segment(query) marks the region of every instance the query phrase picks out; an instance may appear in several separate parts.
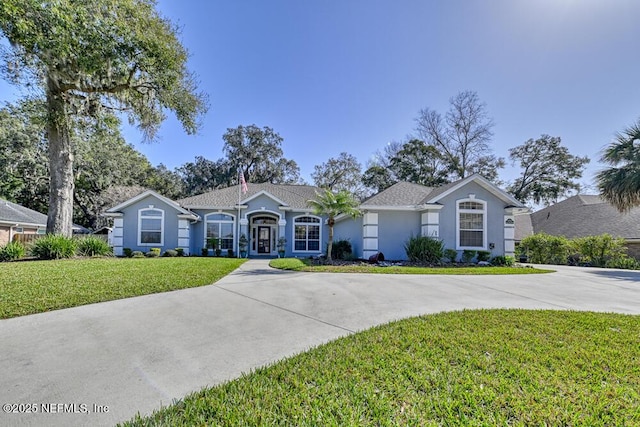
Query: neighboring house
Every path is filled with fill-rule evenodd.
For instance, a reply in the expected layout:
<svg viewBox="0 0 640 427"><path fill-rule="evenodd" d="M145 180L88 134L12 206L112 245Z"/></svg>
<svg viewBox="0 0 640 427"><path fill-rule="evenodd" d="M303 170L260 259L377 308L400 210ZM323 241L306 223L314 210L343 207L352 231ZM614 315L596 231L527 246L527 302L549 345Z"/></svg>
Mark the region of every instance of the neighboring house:
<svg viewBox="0 0 640 427"><path fill-rule="evenodd" d="M317 197L318 188L305 185L249 184L247 194L240 194L238 185L175 201L168 199L152 191L147 191L107 210L104 215L114 218L112 235L115 254L122 255L124 247L145 252L154 246L163 250L181 248L187 253L199 254L209 238L219 238L219 247L237 252L238 236L243 234L249 239L248 256L277 256L278 239L286 238L285 255L296 257L318 256L326 252L328 229L325 218L314 214L306 202ZM493 255L514 255L514 215L528 211L526 207L479 175L473 175L457 182L436 188L401 182L366 200L360 206L364 213L361 218L337 217L334 239L349 239L356 256L365 258L382 251L387 259L406 259L404 245L410 236L422 234L442 239L447 248L491 251Z"/></svg>
<svg viewBox="0 0 640 427"><path fill-rule="evenodd" d="M612 205L597 195L576 195L540 210L527 215L519 216L516 221L516 241L520 241L525 237L533 234L542 233L558 236L563 236L571 239L581 237L607 234L625 239L629 255L640 259L640 208L634 208L627 213L621 213Z"/></svg>
<svg viewBox="0 0 640 427"><path fill-rule="evenodd" d="M14 240L14 236L21 234L46 234L47 215L41 213L4 199L0 198L0 247Z"/></svg>

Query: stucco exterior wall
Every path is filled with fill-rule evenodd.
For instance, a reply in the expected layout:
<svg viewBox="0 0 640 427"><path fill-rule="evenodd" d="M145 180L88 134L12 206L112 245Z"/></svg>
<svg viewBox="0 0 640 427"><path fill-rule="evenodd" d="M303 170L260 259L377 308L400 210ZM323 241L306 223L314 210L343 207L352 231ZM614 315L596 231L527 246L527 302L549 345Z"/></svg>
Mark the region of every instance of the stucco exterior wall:
<svg viewBox="0 0 640 427"><path fill-rule="evenodd" d="M356 218L345 218L334 225L334 241L343 240L341 239L347 240L351 243L353 256L360 258L363 256L363 232L362 217Z"/></svg>
<svg viewBox="0 0 640 427"><path fill-rule="evenodd" d="M457 201L470 198L471 194L475 195L475 200L486 201L487 229L487 246L484 250L491 251L492 256L499 255L503 255L505 251L504 244L504 217L506 204L492 193L482 187L474 182L472 182L462 188L443 198L438 202L444 206L440 211L440 239L443 240L446 248L456 249L456 242L457 218L456 209ZM493 242L494 248L490 250L488 246Z"/></svg>
<svg viewBox="0 0 640 427"><path fill-rule="evenodd" d="M133 204L122 209L123 215L123 248L127 248L144 252L148 252L151 247L158 247L163 252L168 249L174 249L178 247L178 211L172 206L165 203L152 195L150 195ZM138 226L138 211L151 206L164 211L163 244L138 245L138 237L139 233Z"/></svg>
<svg viewBox="0 0 640 427"><path fill-rule="evenodd" d="M407 240L412 236L419 236L421 232L421 226L420 213L416 211L409 212L397 211L380 211L378 214L378 250L384 254L385 260L406 260L407 256L404 247Z"/></svg>

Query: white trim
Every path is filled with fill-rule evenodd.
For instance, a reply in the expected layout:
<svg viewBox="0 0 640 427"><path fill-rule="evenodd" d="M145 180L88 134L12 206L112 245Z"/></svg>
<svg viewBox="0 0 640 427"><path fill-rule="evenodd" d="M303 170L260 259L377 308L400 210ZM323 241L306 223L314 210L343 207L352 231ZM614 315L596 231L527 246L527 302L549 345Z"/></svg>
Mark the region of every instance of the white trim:
<svg viewBox="0 0 640 427"><path fill-rule="evenodd" d="M142 208L138 210L138 217L137 240L137 246L155 247L160 246L160 247L164 246L164 238L165 232L164 228L165 222L165 210L155 207L150 207L146 208ZM142 230L141 226L142 220L142 212L146 211L160 211L162 214L160 218L161 222L160 233L161 238L159 243L143 243L141 240L141 236Z"/></svg>
<svg viewBox="0 0 640 427"><path fill-rule="evenodd" d="M322 253L322 246L323 225L327 223L325 219L324 222L322 217L317 215L305 213L292 218L292 237L291 248L292 252L299 253ZM307 249L309 244L309 236L308 226L311 225L318 226L319 230L318 246L318 250L296 250L295 245L296 240L302 240L300 239L296 239L295 233L295 229L296 225L301 225L306 226L306 235L305 239ZM302 222L297 224L296 221L299 218L303 218L308 217L318 219L319 223Z"/></svg>
<svg viewBox="0 0 640 427"><path fill-rule="evenodd" d="M245 199L241 200L242 205L243 204L247 204L249 201L253 200L262 195L264 195L270 198L279 204L283 206L289 206L289 204L276 197L272 194L265 190L261 190L261 191Z"/></svg>
<svg viewBox="0 0 640 427"><path fill-rule="evenodd" d="M487 233L488 205L486 201L474 198L465 198L463 199L459 199L455 201L456 211L456 215L455 219L456 223L456 250L487 250ZM460 213L472 213L477 214L481 213L483 216L483 243L481 247L461 246L460 243ZM482 210L474 210L460 209L460 204L465 202L472 202L484 205Z"/></svg>

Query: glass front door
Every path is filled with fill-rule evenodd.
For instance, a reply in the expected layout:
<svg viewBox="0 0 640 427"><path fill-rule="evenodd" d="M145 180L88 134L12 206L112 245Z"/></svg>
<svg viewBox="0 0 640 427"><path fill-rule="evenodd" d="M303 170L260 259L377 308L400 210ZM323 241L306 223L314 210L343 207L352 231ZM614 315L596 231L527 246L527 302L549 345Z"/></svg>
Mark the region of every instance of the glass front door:
<svg viewBox="0 0 640 427"><path fill-rule="evenodd" d="M258 254L271 254L271 227L259 226L258 229Z"/></svg>

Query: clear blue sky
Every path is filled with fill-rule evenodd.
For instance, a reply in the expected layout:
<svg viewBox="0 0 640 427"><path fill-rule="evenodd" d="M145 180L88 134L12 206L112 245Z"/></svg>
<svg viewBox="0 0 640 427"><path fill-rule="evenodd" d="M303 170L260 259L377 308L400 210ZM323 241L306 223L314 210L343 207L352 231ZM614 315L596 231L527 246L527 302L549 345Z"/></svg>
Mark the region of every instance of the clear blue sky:
<svg viewBox="0 0 640 427"><path fill-rule="evenodd" d="M276 0L211 1L207 0L160 0L158 6L162 13L182 27L182 43L191 51L190 68L199 75L202 90L210 95L211 107L197 136L187 136L172 117L162 127L158 144L140 144L141 136L129 129L125 136L156 165L161 162L173 169L199 155L214 160L222 156L222 134L230 127L252 124L271 127L284 138L284 154L299 164L303 178L309 181L313 167L346 150L365 164L372 154L390 141L401 140L413 132L418 111L425 106L445 112L450 97L463 90L475 90L495 122L493 148L496 154L507 158L508 149L544 133L560 137L573 154L589 156L592 160L583 182L590 184L593 173L603 167L597 162L602 148L612 141L614 134L640 118L640 0L446 0L320 0L316 1ZM508 166L500 175L505 181L516 177L519 171ZM4 84L0 93L8 91Z"/></svg>

